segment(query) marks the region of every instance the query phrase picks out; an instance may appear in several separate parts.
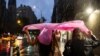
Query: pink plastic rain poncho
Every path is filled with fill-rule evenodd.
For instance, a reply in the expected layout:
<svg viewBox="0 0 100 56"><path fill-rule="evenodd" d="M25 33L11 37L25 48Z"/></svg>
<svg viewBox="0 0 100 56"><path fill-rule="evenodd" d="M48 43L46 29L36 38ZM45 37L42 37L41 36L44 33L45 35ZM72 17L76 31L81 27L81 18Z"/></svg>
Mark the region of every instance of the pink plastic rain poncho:
<svg viewBox="0 0 100 56"><path fill-rule="evenodd" d="M85 32L87 35L89 30L85 25L84 22L80 20L73 20L75 21L70 21L61 23L60 25L56 27L56 30L67 30L71 31L75 28L77 28L81 29L81 31Z"/></svg>
<svg viewBox="0 0 100 56"><path fill-rule="evenodd" d="M23 32L24 31L26 27L28 30L33 30L37 29L41 31L38 37L39 42L43 44L48 45L50 44L52 37L52 30L54 30L58 24L59 23L43 23L39 24L35 24L27 25L23 28Z"/></svg>

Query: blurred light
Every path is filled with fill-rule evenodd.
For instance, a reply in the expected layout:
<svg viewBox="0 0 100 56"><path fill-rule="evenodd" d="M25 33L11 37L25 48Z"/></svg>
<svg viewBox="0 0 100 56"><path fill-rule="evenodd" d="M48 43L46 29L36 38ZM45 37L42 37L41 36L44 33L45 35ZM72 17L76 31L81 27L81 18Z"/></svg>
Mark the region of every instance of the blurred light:
<svg viewBox="0 0 100 56"><path fill-rule="evenodd" d="M36 6L33 6L34 9L36 9Z"/></svg>
<svg viewBox="0 0 100 56"><path fill-rule="evenodd" d="M21 20L17 20L17 23L20 24L21 22Z"/></svg>
<svg viewBox="0 0 100 56"><path fill-rule="evenodd" d="M34 10L38 9L37 8L35 5L31 8Z"/></svg>
<svg viewBox="0 0 100 56"><path fill-rule="evenodd" d="M22 42L22 40L16 39L15 42L16 47L17 46L21 46Z"/></svg>
<svg viewBox="0 0 100 56"><path fill-rule="evenodd" d="M20 46L21 46L23 39L22 41L23 37L21 36L17 36L17 39L15 41L15 45Z"/></svg>
<svg viewBox="0 0 100 56"><path fill-rule="evenodd" d="M93 12L93 8L87 8L86 11L86 13L91 14Z"/></svg>
<svg viewBox="0 0 100 56"><path fill-rule="evenodd" d="M10 35L9 31L8 34L9 35Z"/></svg>
<svg viewBox="0 0 100 56"><path fill-rule="evenodd" d="M100 11L99 10L95 10L89 17L88 22L89 27L94 28L95 24L96 26L98 16L99 16Z"/></svg>
<svg viewBox="0 0 100 56"><path fill-rule="evenodd" d="M22 40L24 38L22 36L18 36L17 39Z"/></svg>

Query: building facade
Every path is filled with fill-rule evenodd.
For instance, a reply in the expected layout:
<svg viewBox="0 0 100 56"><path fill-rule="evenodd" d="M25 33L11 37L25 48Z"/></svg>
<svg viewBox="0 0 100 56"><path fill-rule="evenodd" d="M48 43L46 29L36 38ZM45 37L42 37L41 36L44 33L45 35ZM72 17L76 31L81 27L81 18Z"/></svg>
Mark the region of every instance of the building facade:
<svg viewBox="0 0 100 56"><path fill-rule="evenodd" d="M16 31L16 0L9 0L8 5L8 20L9 18L8 22L8 26L7 24L8 28L7 26L8 30L8 31L12 32Z"/></svg>
<svg viewBox="0 0 100 56"><path fill-rule="evenodd" d="M4 24L3 20L4 21L6 10L5 12L6 8L6 4L5 0L0 0L0 32L4 31L3 30Z"/></svg>
<svg viewBox="0 0 100 56"><path fill-rule="evenodd" d="M19 19L20 23L17 23L18 32L19 30L20 32L25 25L33 24L37 23L37 18L35 14L34 15L34 10L33 12L30 6L23 5L21 5L17 8L16 15L17 18L16 18L18 22Z"/></svg>
<svg viewBox="0 0 100 56"><path fill-rule="evenodd" d="M52 18L52 22L61 22L65 21L74 20L78 17L76 16L84 15L82 13L86 12L85 11L88 7L92 7L94 9L92 10L100 9L99 3L100 5L99 1L100 2L99 0L54 0L54 5ZM83 18L81 17L77 19Z"/></svg>
<svg viewBox="0 0 100 56"><path fill-rule="evenodd" d="M75 14L74 11L74 7L75 3L74 5L74 0L56 0L54 1L55 5L54 3L54 9L52 17L52 22L61 22L71 20L73 20Z"/></svg>
<svg viewBox="0 0 100 56"><path fill-rule="evenodd" d="M23 24L24 22L24 25L30 24L34 24L37 23L37 18L35 14L34 15L34 11L32 11L32 8L30 6L22 5L21 6L17 8L17 12L16 16L17 14L17 19L19 19L24 20Z"/></svg>

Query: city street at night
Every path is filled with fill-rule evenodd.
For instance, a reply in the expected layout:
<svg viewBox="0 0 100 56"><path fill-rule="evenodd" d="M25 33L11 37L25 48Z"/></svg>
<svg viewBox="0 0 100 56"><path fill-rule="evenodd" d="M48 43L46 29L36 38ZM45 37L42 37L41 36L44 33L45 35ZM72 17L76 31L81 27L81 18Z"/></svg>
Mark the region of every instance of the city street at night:
<svg viewBox="0 0 100 56"><path fill-rule="evenodd" d="M0 0L0 56L100 56L100 0Z"/></svg>

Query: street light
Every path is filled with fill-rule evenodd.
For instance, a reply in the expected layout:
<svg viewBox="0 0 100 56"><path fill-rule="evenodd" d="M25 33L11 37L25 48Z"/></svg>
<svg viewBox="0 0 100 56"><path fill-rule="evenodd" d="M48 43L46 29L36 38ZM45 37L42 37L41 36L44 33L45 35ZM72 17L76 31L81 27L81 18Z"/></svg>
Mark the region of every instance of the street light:
<svg viewBox="0 0 100 56"><path fill-rule="evenodd" d="M21 24L21 20L17 20L17 23L20 24Z"/></svg>
<svg viewBox="0 0 100 56"><path fill-rule="evenodd" d="M86 13L89 14L91 14L93 12L93 8L90 7L86 9Z"/></svg>
<svg viewBox="0 0 100 56"><path fill-rule="evenodd" d="M18 18L17 23L20 27L23 26L23 22L20 18L19 20Z"/></svg>
<svg viewBox="0 0 100 56"><path fill-rule="evenodd" d="M93 29L95 28L95 27L98 23L97 22L99 21L97 21L99 17L100 10L97 10L93 11L93 12L89 17L87 21L88 21L88 26Z"/></svg>

